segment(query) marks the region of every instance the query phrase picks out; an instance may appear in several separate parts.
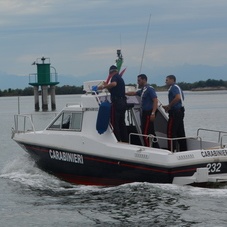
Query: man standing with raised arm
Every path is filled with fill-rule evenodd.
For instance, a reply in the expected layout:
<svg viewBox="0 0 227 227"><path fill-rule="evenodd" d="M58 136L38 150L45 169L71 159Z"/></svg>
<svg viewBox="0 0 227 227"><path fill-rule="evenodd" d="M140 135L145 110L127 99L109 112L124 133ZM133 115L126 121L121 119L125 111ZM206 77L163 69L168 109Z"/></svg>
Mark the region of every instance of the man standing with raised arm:
<svg viewBox="0 0 227 227"><path fill-rule="evenodd" d="M111 79L110 83L108 83L104 82L103 85L99 86L98 89L108 89L111 95L112 108L111 109L111 123L113 127L114 131L114 133L118 141L124 142L128 142L128 135L126 126L125 121L125 114L127 107L125 92L125 84L123 78L119 75L117 67L113 64L109 69L109 74Z"/></svg>
<svg viewBox="0 0 227 227"><path fill-rule="evenodd" d="M127 92L126 95L136 95L141 97L141 126L142 134L146 135L150 135L151 134L155 136L156 136L154 126L155 116L158 106L158 102L156 93L153 87L150 86L147 82L147 76L144 74L139 74L137 78L137 82L139 86L140 90L139 90L135 92ZM145 145L146 146L150 147L150 141L148 137L144 137L144 141ZM159 148L159 145L156 139L153 139L153 147Z"/></svg>

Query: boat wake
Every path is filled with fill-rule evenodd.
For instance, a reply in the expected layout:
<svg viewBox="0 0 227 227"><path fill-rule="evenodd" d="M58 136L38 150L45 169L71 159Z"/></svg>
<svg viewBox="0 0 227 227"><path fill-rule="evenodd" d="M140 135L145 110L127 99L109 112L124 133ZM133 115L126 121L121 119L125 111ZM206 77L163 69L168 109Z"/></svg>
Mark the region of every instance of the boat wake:
<svg viewBox="0 0 227 227"><path fill-rule="evenodd" d="M120 224L137 223L138 225L147 224L158 223L162 226L166 226L166 221L169 226L176 226L182 223L200 224L209 222L206 213L217 218L211 222L216 222L220 217L218 210L219 203L227 198L227 188L217 189L200 188L189 186L180 186L171 184L133 183L112 187L104 187L75 185L65 182L39 169L29 155L23 155L6 164L0 174L0 178L7 180L11 190L17 194L25 196L27 203L43 207L51 205L53 207L60 207L61 212L65 213L70 212L77 213L77 217L80 217L82 221L86 220L92 223L104 223ZM197 210L203 210L207 207L203 214L196 220ZM211 213L209 204L213 203L216 208ZM41 196L46 199L40 200ZM174 216L172 212L174 209Z"/></svg>
<svg viewBox="0 0 227 227"><path fill-rule="evenodd" d="M58 178L43 171L37 167L35 161L31 159L29 155L25 154L27 155L21 156L19 157L6 164L2 170L0 176L0 178L8 179L11 181L18 183L24 188L29 188L34 191L35 190L46 192L50 191L52 193L70 193L70 191L75 191L78 187L64 181L62 181Z"/></svg>

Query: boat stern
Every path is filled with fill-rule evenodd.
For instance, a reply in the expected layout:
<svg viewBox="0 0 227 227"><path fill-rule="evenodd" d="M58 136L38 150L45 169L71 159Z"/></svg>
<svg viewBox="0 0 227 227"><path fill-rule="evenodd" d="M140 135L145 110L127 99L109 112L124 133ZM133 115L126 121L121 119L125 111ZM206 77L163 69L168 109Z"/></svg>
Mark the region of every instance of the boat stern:
<svg viewBox="0 0 227 227"><path fill-rule="evenodd" d="M214 184L216 185L222 183L227 183L227 173L217 174L210 175L209 172L209 168L197 168L195 173L191 176L174 177L173 182L171 183L183 186L184 185L195 185Z"/></svg>

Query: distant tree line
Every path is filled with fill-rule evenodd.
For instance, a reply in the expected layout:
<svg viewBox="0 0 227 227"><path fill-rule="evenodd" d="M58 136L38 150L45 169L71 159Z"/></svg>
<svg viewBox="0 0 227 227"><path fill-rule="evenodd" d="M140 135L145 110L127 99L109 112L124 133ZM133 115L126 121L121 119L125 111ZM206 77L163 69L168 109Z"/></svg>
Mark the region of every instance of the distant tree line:
<svg viewBox="0 0 227 227"><path fill-rule="evenodd" d="M0 96L29 96L34 95L34 88L32 87L27 87L24 89L12 89L10 88L6 90L0 91ZM73 86L65 85L61 87L56 86L56 87L55 91L57 95L70 94L82 94L83 92L83 87L81 86Z"/></svg>
<svg viewBox="0 0 227 227"><path fill-rule="evenodd" d="M227 89L227 81L219 80L209 79L205 81L200 81L192 83L181 82L177 83L183 90L192 90L200 88L202 89L205 88L217 88L215 89L223 88ZM11 89L11 88L3 90L4 91L0 90L0 97L3 96L29 96L34 95L34 91L33 87L29 86L31 87L27 87L24 89ZM56 95L73 94L83 94L83 86L73 86L65 85L61 87L57 86L56 87ZM152 84L153 87L157 90L166 90L166 86L157 86L156 84ZM126 84L129 86L136 86L136 84Z"/></svg>
<svg viewBox="0 0 227 227"><path fill-rule="evenodd" d="M203 88L212 89L227 89L227 81L219 80L209 79L205 81L199 81L192 83L181 82L177 83L182 89L183 90L192 90L199 89L203 90ZM166 90L166 86L158 86L155 84L150 84L157 90ZM136 86L136 84L129 84L129 86Z"/></svg>
<svg viewBox="0 0 227 227"><path fill-rule="evenodd" d="M192 83L189 83L181 82L177 84L184 90L192 90L200 88L220 88L222 87L227 89L227 81L219 80L209 79L205 81L200 81Z"/></svg>
<svg viewBox="0 0 227 227"><path fill-rule="evenodd" d="M57 95L68 94L82 94L83 92L83 86L78 86L80 87L73 86L65 85L61 87L56 86L56 90L55 90Z"/></svg>

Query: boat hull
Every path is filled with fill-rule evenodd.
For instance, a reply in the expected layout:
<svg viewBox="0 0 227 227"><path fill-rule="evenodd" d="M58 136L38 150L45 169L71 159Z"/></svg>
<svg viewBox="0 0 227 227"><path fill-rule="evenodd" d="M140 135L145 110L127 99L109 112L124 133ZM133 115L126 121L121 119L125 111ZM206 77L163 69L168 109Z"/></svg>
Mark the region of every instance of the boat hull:
<svg viewBox="0 0 227 227"><path fill-rule="evenodd" d="M172 183L174 178L174 177L191 176L195 173L197 168L207 167L207 163L177 167L157 166L153 164L147 164L136 162L110 158L87 154L79 152L72 152L65 150L56 150L55 148L38 146L23 143L19 143L21 147L29 153L34 159L40 168L66 181L76 184L106 186L113 186L126 183L137 182L164 183ZM223 173L227 173L227 163L221 163Z"/></svg>

